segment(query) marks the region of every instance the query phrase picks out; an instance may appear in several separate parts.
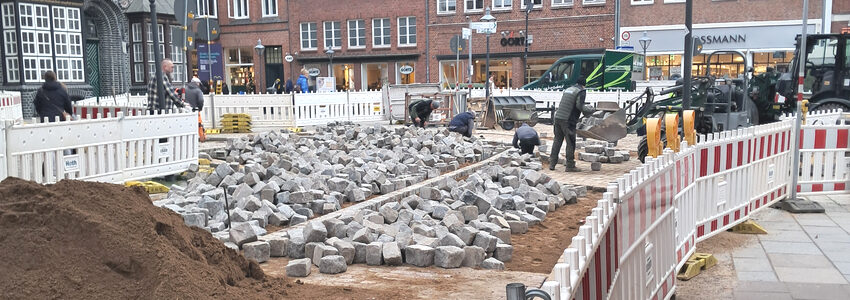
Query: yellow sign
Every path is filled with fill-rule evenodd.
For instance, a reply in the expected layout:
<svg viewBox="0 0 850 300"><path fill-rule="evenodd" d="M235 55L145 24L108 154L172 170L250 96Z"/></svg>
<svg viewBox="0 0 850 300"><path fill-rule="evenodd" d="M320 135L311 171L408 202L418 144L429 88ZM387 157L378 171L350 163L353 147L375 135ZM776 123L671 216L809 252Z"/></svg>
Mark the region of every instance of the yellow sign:
<svg viewBox="0 0 850 300"><path fill-rule="evenodd" d="M376 106L378 105L374 106L373 107L373 111L376 112L380 112L381 110L380 106Z"/></svg>

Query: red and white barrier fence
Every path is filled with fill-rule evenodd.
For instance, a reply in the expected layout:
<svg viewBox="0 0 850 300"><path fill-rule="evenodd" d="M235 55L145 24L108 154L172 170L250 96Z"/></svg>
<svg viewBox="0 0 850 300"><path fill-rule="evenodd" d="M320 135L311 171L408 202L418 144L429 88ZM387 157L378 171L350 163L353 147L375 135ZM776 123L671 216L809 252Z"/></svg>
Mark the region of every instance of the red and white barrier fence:
<svg viewBox="0 0 850 300"><path fill-rule="evenodd" d="M669 149L656 159L648 158L646 163L611 184L596 208L555 267L545 287L552 293L556 283L559 288L555 299L669 299L675 292L676 272L692 254L696 243L746 220L754 213L786 197L791 177L790 163L792 158L793 121L786 120L781 122L702 136L698 144L690 146L683 142L680 153L672 153Z"/></svg>
<svg viewBox="0 0 850 300"><path fill-rule="evenodd" d="M22 119L23 115L22 113L21 96L20 92L0 91L0 119L5 120L18 120Z"/></svg>
<svg viewBox="0 0 850 300"><path fill-rule="evenodd" d="M817 193L850 193L850 152L850 144L847 139L850 134L850 125L803 125L800 131L800 160L799 181L797 187L797 192L802 195Z"/></svg>

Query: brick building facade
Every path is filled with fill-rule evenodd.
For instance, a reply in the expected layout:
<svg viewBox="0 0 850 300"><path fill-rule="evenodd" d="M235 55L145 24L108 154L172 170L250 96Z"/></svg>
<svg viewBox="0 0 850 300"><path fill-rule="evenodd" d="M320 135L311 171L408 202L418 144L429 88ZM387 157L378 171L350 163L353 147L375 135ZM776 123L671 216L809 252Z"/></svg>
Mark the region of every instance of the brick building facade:
<svg viewBox="0 0 850 300"><path fill-rule="evenodd" d="M720 55L712 58L711 69L715 75L735 77L744 72L748 66L753 66L756 73L764 72L769 67L785 70L793 57L795 38L802 28L802 2L795 0L777 0L773 1L751 0L693 0L693 37L703 40L704 53L725 50L735 50L745 53L746 59L732 55ZM650 45L647 49L647 73L650 79L670 80L681 76L685 29L684 25L685 0L623 0L621 10L621 28L619 36L621 45L631 45L639 52L643 50L638 41L645 35L651 39ZM808 33L830 32L823 20L829 20L829 10L824 11L823 1L810 1ZM695 56L693 70L694 74L705 74L707 54Z"/></svg>
<svg viewBox="0 0 850 300"><path fill-rule="evenodd" d="M586 53L598 53L613 46L613 2L601 0L535 0L534 10L530 13L529 32L537 38L529 49L529 71L523 71L523 47L521 38L525 30L524 4L519 0L489 0L455 1L436 0L398 1L369 0L346 6L342 9L324 9L342 5L337 1L326 0L308 1L263 0L258 2L243 0L219 1L217 5L222 34L219 41L223 48L225 81L233 92L244 90L248 79L256 79L257 91L271 85L276 78L296 80L302 67L312 72L311 86L317 78L331 75L328 45L333 49L333 72L336 89L378 89L384 84L439 82L455 84L456 78L468 79L468 67L455 69L455 55L449 47L450 40L472 21L478 21L484 14L484 7L490 7L498 25L498 32L491 36L491 69L499 87L521 87L527 77L540 76L553 62L564 55ZM485 35L473 33L473 82L484 83ZM265 48L265 55L260 58L254 50L259 39ZM468 65L468 51L460 55L461 66ZM269 16L267 8L277 5L277 16ZM284 60L288 54L294 59L290 64Z"/></svg>

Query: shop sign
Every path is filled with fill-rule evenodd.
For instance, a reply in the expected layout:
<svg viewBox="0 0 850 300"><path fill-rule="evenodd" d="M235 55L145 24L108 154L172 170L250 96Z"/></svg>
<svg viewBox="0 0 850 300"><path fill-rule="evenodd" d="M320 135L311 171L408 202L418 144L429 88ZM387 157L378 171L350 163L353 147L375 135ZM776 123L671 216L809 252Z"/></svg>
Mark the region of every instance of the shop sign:
<svg viewBox="0 0 850 300"><path fill-rule="evenodd" d="M335 90L335 78L333 77L317 77L316 81L317 83L316 88L318 92L334 92Z"/></svg>
<svg viewBox="0 0 850 300"><path fill-rule="evenodd" d="M740 43L746 43L746 35L738 34L730 34L726 35L711 35L697 36L697 39L704 44L717 44Z"/></svg>
<svg viewBox="0 0 850 300"><path fill-rule="evenodd" d="M294 59L295 58L291 55L286 55L285 58L286 62L291 63Z"/></svg>
<svg viewBox="0 0 850 300"><path fill-rule="evenodd" d="M308 75L312 77L316 77L320 75L320 70L317 68L312 68L308 69Z"/></svg>
<svg viewBox="0 0 850 300"><path fill-rule="evenodd" d="M65 173L68 173L80 171L80 168L79 155L67 155L69 156L64 156L64 167Z"/></svg>
<svg viewBox="0 0 850 300"><path fill-rule="evenodd" d="M399 72L402 74L406 75L410 74L414 72L414 70L413 66L408 65L404 65L399 68Z"/></svg>
<svg viewBox="0 0 850 300"><path fill-rule="evenodd" d="M525 38L523 37L505 37L507 38L502 38L500 42L501 46L505 47L510 46L523 46L525 42Z"/></svg>
<svg viewBox="0 0 850 300"><path fill-rule="evenodd" d="M212 80L223 80L224 78L223 73L222 48L221 44L213 44L209 45L209 52L207 49L208 45L206 43L197 44L198 62L198 76L201 81L210 81L210 69L212 72Z"/></svg>

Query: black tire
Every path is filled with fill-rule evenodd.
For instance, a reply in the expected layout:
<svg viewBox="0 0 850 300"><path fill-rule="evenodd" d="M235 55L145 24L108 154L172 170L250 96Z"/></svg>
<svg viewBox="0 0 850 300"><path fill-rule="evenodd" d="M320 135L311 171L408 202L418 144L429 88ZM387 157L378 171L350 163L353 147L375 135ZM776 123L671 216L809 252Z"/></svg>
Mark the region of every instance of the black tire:
<svg viewBox="0 0 850 300"><path fill-rule="evenodd" d="M514 121L510 120L502 120L504 121L500 122L500 127L504 130L512 130L514 127Z"/></svg>
<svg viewBox="0 0 850 300"><path fill-rule="evenodd" d="M645 162L645 159L648 154L648 148L647 141L646 137L642 137L639 143L637 151L638 158L641 163Z"/></svg>
<svg viewBox="0 0 850 300"><path fill-rule="evenodd" d="M539 116L537 112L533 112L530 117L526 122L529 126L534 127L539 121Z"/></svg>
<svg viewBox="0 0 850 300"><path fill-rule="evenodd" d="M826 103L821 105L817 105L814 110L814 111L818 111L837 110L835 109L840 110L846 112L850 112L850 107L848 107L839 103L832 102L834 103Z"/></svg>
<svg viewBox="0 0 850 300"><path fill-rule="evenodd" d="M758 107L752 99L748 99L746 102L746 108L748 113L749 113L751 125L755 126L756 125L760 125L760 120L761 122L759 115Z"/></svg>

